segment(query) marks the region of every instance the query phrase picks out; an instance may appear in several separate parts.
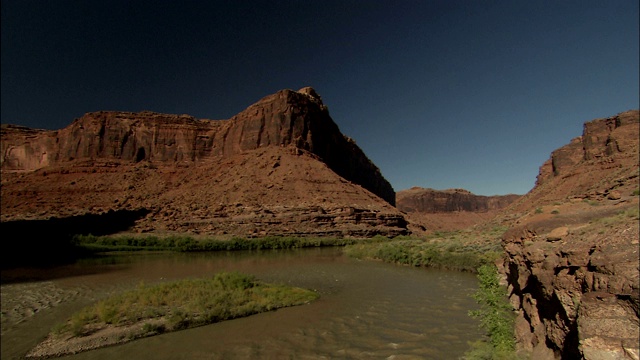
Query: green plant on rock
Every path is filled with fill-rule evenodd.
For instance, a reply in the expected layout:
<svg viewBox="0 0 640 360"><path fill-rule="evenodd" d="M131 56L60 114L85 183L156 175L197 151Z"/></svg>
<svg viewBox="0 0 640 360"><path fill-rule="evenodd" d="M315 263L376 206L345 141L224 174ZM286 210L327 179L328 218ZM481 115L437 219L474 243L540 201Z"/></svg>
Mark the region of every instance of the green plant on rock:
<svg viewBox="0 0 640 360"><path fill-rule="evenodd" d="M471 345L473 348L466 355L465 359L513 359L515 355L514 316L509 301L508 303L506 289L500 285L498 273L494 265L485 264L478 268L479 289L473 296L476 301L480 304L480 309L475 311L470 311L471 316L479 319L482 327L487 333L489 340L488 342L477 342Z"/></svg>

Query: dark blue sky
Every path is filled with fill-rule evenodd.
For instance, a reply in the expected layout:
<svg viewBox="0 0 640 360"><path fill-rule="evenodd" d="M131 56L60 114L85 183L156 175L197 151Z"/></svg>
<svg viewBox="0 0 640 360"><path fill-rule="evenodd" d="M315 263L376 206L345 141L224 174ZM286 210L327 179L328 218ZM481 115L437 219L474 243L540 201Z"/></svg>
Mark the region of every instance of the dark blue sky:
<svg viewBox="0 0 640 360"><path fill-rule="evenodd" d="M539 167L551 152L581 134L583 122L639 107L639 12L637 0L593 1L455 1L364 0L318 1L134 1L60 1L2 0L1 122L59 130L84 113L101 110L152 111L192 115L200 118L227 119L268 94L287 88L315 87L341 130L355 140L397 190L418 186L440 189L460 187L481 195L525 193L533 187Z"/></svg>

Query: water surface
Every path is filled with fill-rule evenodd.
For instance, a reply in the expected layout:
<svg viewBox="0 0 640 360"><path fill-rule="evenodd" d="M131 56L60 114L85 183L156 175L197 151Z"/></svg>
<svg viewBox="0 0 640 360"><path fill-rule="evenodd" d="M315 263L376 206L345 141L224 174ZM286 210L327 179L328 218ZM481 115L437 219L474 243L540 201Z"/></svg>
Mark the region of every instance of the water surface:
<svg viewBox="0 0 640 360"><path fill-rule="evenodd" d="M236 270L256 275L261 280L314 289L320 293L321 299L309 304L134 341L126 344L64 357L70 359L458 359L468 348L468 342L481 338L477 321L468 317L467 311L477 307L469 295L478 287L475 275L450 271L429 270L351 259L343 255L340 248L318 248L312 249L277 251L183 254L179 253L120 255L48 269L45 273L29 270L31 279L47 276L48 280L25 283L14 283L2 286L3 318L8 304L39 300L32 297L57 296L56 302L20 323L3 326L2 343L2 359L19 358L44 337L52 326L62 321L74 311L112 293L134 288L142 282L147 284L193 277L207 277L223 270ZM29 291L29 287L38 287L47 291ZM3 276L15 278L16 274L3 273ZM33 298L23 300L26 293ZM21 269L23 277L28 270Z"/></svg>

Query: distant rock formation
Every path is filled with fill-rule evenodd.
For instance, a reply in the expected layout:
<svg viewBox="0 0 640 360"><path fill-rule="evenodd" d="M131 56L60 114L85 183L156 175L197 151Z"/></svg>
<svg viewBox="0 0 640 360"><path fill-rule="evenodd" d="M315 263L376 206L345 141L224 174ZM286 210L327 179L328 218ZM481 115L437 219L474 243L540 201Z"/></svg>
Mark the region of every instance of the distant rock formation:
<svg viewBox="0 0 640 360"><path fill-rule="evenodd" d="M523 214L503 236L503 244L507 257L504 266L511 301L517 311L516 334L519 344L537 359L639 359L638 339L640 318L640 276L638 264L639 221L638 216L640 112L634 109L609 118L595 120L585 123L583 134L551 154L551 158L542 165L535 187L527 194L510 206L506 211Z"/></svg>
<svg viewBox="0 0 640 360"><path fill-rule="evenodd" d="M488 196L476 195L464 189L458 189L436 190L428 188L414 187L410 189L399 191L396 196L397 209L407 212L434 213L467 211L468 212L483 212L501 209L507 206L519 198L521 195L502 195Z"/></svg>
<svg viewBox="0 0 640 360"><path fill-rule="evenodd" d="M428 188L414 187L410 189L399 191L396 196L397 208L407 214L412 231L418 234L425 231L454 231L468 228L472 226L484 223L495 217L499 211L518 199L521 195L504 195L486 196L476 195L466 190L461 189L436 190Z"/></svg>
<svg viewBox="0 0 640 360"><path fill-rule="evenodd" d="M350 236L395 235L407 233L407 225L403 215L392 206L395 202L395 192L379 170L353 141L341 133L318 94L310 87L297 91L283 90L263 98L229 120L204 120L185 115L172 115L149 112L90 112L63 129L55 131L38 130L4 124L1 129L2 221L35 220L144 209L144 217L137 220L130 230L144 232L254 236L277 235Z"/></svg>

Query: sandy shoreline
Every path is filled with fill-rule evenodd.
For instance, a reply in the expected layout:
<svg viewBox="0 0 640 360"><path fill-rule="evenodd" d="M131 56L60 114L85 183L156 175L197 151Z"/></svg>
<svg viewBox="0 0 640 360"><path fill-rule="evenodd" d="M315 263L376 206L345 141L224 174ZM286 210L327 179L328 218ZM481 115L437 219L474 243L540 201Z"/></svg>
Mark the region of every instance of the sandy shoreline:
<svg viewBox="0 0 640 360"><path fill-rule="evenodd" d="M36 345L37 337L44 338L60 316L81 304L89 300L82 292L81 287L69 288L64 288L51 281L29 282L5 284L0 285L1 325L0 335L2 339L2 359L23 359L26 353Z"/></svg>
<svg viewBox="0 0 640 360"><path fill-rule="evenodd" d="M108 325L97 329L89 335L79 337L71 336L62 336L50 335L44 340L26 354L26 358L33 358L37 359L55 357L72 354L104 347L121 344L141 338L160 334L156 332L144 332L144 324L150 324L156 326L161 326L166 324L166 319L152 319L125 326L118 326Z"/></svg>
<svg viewBox="0 0 640 360"><path fill-rule="evenodd" d="M65 302L77 299L80 294L80 290L74 290L64 289L49 281L41 281L43 282L21 283L9 284L0 286L1 320L1 335L16 325L29 320L42 311L56 307Z"/></svg>

